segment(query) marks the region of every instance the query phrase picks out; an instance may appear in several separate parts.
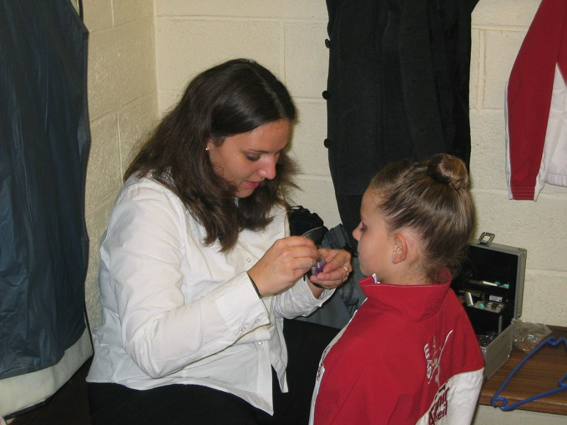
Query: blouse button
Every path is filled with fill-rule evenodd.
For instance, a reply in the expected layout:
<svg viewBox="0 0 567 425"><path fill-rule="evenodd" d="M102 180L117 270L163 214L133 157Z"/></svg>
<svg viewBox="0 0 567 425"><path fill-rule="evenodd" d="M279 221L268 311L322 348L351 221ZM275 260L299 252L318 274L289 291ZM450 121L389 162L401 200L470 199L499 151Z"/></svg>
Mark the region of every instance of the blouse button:
<svg viewBox="0 0 567 425"><path fill-rule="evenodd" d="M246 260L249 264L251 262L251 258L249 257L247 257Z"/></svg>
<svg viewBox="0 0 567 425"><path fill-rule="evenodd" d="M241 330L241 332L246 332L247 328L246 327L242 327Z"/></svg>

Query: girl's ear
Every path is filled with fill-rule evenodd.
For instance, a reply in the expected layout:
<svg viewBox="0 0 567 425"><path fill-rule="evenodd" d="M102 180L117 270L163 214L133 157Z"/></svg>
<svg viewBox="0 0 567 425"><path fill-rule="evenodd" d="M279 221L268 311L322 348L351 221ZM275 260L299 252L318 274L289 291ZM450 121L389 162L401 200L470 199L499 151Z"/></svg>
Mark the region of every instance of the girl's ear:
<svg viewBox="0 0 567 425"><path fill-rule="evenodd" d="M403 232L399 232L394 235L392 259L392 264L397 264L403 262L406 258L408 254L408 242L406 236Z"/></svg>

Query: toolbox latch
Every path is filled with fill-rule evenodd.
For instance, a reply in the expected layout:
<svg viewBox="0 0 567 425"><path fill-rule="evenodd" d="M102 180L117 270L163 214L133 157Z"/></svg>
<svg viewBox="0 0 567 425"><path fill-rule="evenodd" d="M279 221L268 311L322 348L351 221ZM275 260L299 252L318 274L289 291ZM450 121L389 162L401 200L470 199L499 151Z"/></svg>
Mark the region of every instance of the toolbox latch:
<svg viewBox="0 0 567 425"><path fill-rule="evenodd" d="M478 240L479 244L483 245L490 246L495 237L495 234L487 232L483 232L480 236Z"/></svg>

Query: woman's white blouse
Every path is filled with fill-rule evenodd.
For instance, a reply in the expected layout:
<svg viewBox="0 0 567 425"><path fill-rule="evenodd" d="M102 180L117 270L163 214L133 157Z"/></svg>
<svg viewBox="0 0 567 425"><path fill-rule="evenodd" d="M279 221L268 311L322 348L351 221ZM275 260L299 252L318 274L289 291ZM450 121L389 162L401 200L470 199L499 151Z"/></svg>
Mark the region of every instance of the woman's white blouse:
<svg viewBox="0 0 567 425"><path fill-rule="evenodd" d="M276 240L288 235L287 217L283 209L277 209L272 223L262 232L242 231L235 248L228 253L220 253L218 242L209 247L203 245L204 229L188 212L178 197L162 185L146 178L138 179L130 178L118 196L110 216L108 229L101 239L99 280L102 311L102 325L93 332L95 356L86 381L119 383L128 387L141 390L172 384L197 384L233 393L266 412L273 413L271 377L271 365L277 372L282 390L287 391L285 376L287 353L283 336L283 319L309 314L329 298L333 291L324 291L320 298L316 300L303 278L282 294L259 299L246 273Z"/></svg>

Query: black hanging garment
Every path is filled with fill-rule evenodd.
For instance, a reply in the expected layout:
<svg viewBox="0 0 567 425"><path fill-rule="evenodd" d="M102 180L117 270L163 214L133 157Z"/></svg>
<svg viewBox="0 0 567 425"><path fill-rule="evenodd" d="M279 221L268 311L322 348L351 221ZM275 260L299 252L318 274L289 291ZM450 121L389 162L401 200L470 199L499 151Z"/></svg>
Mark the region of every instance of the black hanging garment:
<svg viewBox="0 0 567 425"><path fill-rule="evenodd" d="M49 0L0 0L0 308L0 416L6 416L34 405L50 396L65 383L92 353L89 334L85 324L84 287L88 261L88 241L84 217L84 195L87 158L90 141L86 85L87 31L70 2Z"/></svg>
<svg viewBox="0 0 567 425"><path fill-rule="evenodd" d="M468 166L470 153L469 92L471 30L471 14L478 0L459 1L443 0L327 0L329 40L325 41L330 50L328 88L322 95L327 100L328 132L325 144L328 148L329 162L341 219L349 235L358 224L361 197L373 176L387 164L402 159L422 160L442 151L462 158ZM351 237L351 243L354 248L357 244Z"/></svg>

